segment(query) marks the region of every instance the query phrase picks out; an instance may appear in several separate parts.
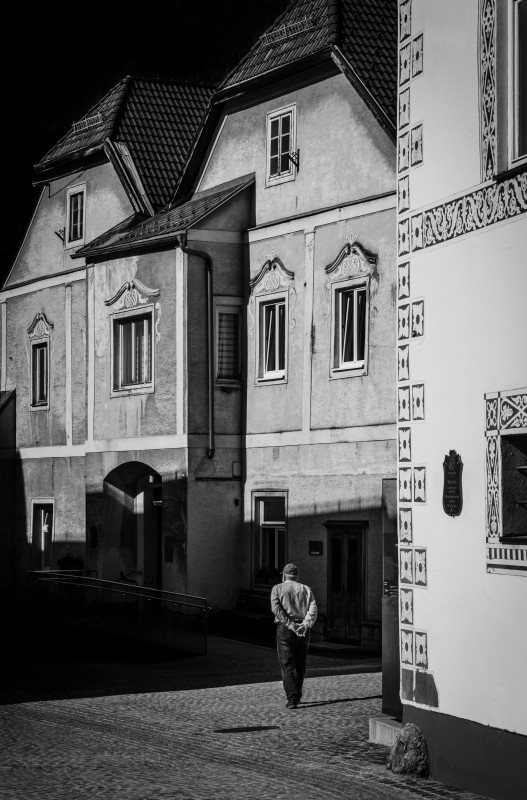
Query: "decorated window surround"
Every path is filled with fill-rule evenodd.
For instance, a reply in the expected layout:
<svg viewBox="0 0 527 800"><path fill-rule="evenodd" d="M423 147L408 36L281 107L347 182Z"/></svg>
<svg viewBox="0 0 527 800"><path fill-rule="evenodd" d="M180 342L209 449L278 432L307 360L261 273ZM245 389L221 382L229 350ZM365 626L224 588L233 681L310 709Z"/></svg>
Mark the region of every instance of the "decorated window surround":
<svg viewBox="0 0 527 800"><path fill-rule="evenodd" d="M377 257L363 248L355 238L346 243L334 260L324 268L327 276L325 284L327 311L324 317L324 323L328 325L328 317L331 316L329 354L330 352L329 379L338 379L352 377L360 377L368 374L370 299L371 281L378 281L377 264ZM365 289L364 352L364 358L356 362L341 363L341 359L335 359L335 354L339 349L340 332L338 322L338 309L339 295L348 288L355 289Z"/></svg>
<svg viewBox="0 0 527 800"><path fill-rule="evenodd" d="M86 183L82 183L68 188L66 195L66 215L65 238L65 248L68 249L81 246L85 241L86 205ZM82 197L82 207L79 218L75 221L72 216L72 207L74 199L78 196ZM75 226L76 224L79 235L75 235Z"/></svg>
<svg viewBox="0 0 527 800"><path fill-rule="evenodd" d="M38 312L28 330L28 334L30 341L30 362L29 366L30 374L30 410L35 412L49 410L50 404L50 380L51 352L50 345L52 336L53 326L47 319L43 312ZM44 355L46 373L45 377L44 398L40 397L42 393L34 382L40 378L40 371L39 366L35 361L38 352L43 346L45 349L45 357Z"/></svg>
<svg viewBox="0 0 527 800"><path fill-rule="evenodd" d="M501 442L501 436L527 435L527 387L519 389L485 394L486 444L485 464L486 486L485 500L486 504L486 550L487 572L504 574L527 575L527 542L519 540L515 541L503 536L503 526Z"/></svg>
<svg viewBox="0 0 527 800"><path fill-rule="evenodd" d="M149 304L148 299L159 295L159 290L147 287L136 276L136 269L134 265L132 280L124 283L115 295L103 302L109 307L114 306L113 313L109 314L111 351L110 366L110 382L111 388L110 397L116 397L137 394L151 393L155 392L155 343L160 341L160 333L161 307L159 302ZM140 384L131 384L123 385L123 378L120 362L121 356L120 352L116 352L116 326L122 320L148 316L150 314L150 380Z"/></svg>
<svg viewBox="0 0 527 800"><path fill-rule="evenodd" d="M274 256L267 260L258 274L249 284L250 294L248 308L249 324L248 333L250 338L255 334L255 351L254 384L260 386L286 383L288 379L288 364L289 332L295 328L296 324L294 313L296 302L296 292L294 284L294 273L286 269L278 257ZM264 328L262 324L263 309L266 304L283 303L285 307L284 312L285 319L284 330L284 369L278 371L274 374L265 374L264 366Z"/></svg>
<svg viewBox="0 0 527 800"><path fill-rule="evenodd" d="M294 180L296 176L298 169L292 158L288 158L288 167L286 171L281 169L281 163L282 156L295 154L296 149L296 103L291 105L266 113L266 187ZM281 135L283 119L288 119L290 128L289 132L288 149L282 150L282 136L280 135L278 139L278 152L273 156L271 149L272 131L273 124L278 121L279 131ZM272 157L278 157L278 172L272 174Z"/></svg>

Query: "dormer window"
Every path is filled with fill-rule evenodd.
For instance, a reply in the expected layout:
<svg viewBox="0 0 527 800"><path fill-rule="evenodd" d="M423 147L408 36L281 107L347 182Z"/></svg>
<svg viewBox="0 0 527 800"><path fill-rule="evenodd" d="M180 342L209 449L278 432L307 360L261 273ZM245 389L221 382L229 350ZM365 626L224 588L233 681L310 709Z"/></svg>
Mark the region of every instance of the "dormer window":
<svg viewBox="0 0 527 800"><path fill-rule="evenodd" d="M66 247L80 245L84 243L85 227L85 198L86 188L84 184L70 188L67 192L67 208L66 231Z"/></svg>
<svg viewBox="0 0 527 800"><path fill-rule="evenodd" d="M293 105L268 114L267 119L267 185L293 180L296 176L298 159L296 149L296 106Z"/></svg>

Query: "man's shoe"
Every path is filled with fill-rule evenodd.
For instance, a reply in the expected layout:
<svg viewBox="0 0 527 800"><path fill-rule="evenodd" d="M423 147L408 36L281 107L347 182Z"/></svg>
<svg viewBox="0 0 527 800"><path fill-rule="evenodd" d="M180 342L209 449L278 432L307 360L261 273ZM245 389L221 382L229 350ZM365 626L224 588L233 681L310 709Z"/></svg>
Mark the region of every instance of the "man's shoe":
<svg viewBox="0 0 527 800"><path fill-rule="evenodd" d="M295 700L289 700L286 705L286 708L291 709L296 709L298 708L297 701Z"/></svg>

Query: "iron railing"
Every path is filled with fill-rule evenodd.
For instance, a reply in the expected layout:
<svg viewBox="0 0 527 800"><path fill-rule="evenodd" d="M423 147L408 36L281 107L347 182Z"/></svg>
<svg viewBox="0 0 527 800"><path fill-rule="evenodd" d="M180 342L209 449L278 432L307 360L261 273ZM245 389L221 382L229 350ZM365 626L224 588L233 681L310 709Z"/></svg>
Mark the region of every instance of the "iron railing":
<svg viewBox="0 0 527 800"><path fill-rule="evenodd" d="M108 631L117 628L117 632L128 636L193 652L207 653L207 616L211 609L206 598L139 585L126 580L125 576L116 581L100 579L85 571L67 570L30 571L31 606L34 612L40 611L57 616L67 616L69 621L86 627L97 628Z"/></svg>

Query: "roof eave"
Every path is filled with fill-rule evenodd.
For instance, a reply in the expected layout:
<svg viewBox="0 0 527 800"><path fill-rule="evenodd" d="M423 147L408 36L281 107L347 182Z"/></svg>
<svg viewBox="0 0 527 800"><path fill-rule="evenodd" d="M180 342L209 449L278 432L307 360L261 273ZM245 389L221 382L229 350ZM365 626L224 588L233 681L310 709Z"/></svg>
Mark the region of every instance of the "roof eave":
<svg viewBox="0 0 527 800"><path fill-rule="evenodd" d="M85 167L90 166L95 163L102 163L108 159L104 150L104 140L96 145L69 153L63 157L35 164L33 169L37 179L33 181L33 185L37 185L48 182L51 179L60 177L69 173L81 167Z"/></svg>
<svg viewBox="0 0 527 800"><path fill-rule="evenodd" d="M242 81L230 85L221 90L221 87L214 96L213 102L217 102L229 100L241 94L257 89L270 82L275 82L293 76L299 72L309 69L328 60L331 56L331 47L327 46L315 52L303 57L274 68Z"/></svg>

